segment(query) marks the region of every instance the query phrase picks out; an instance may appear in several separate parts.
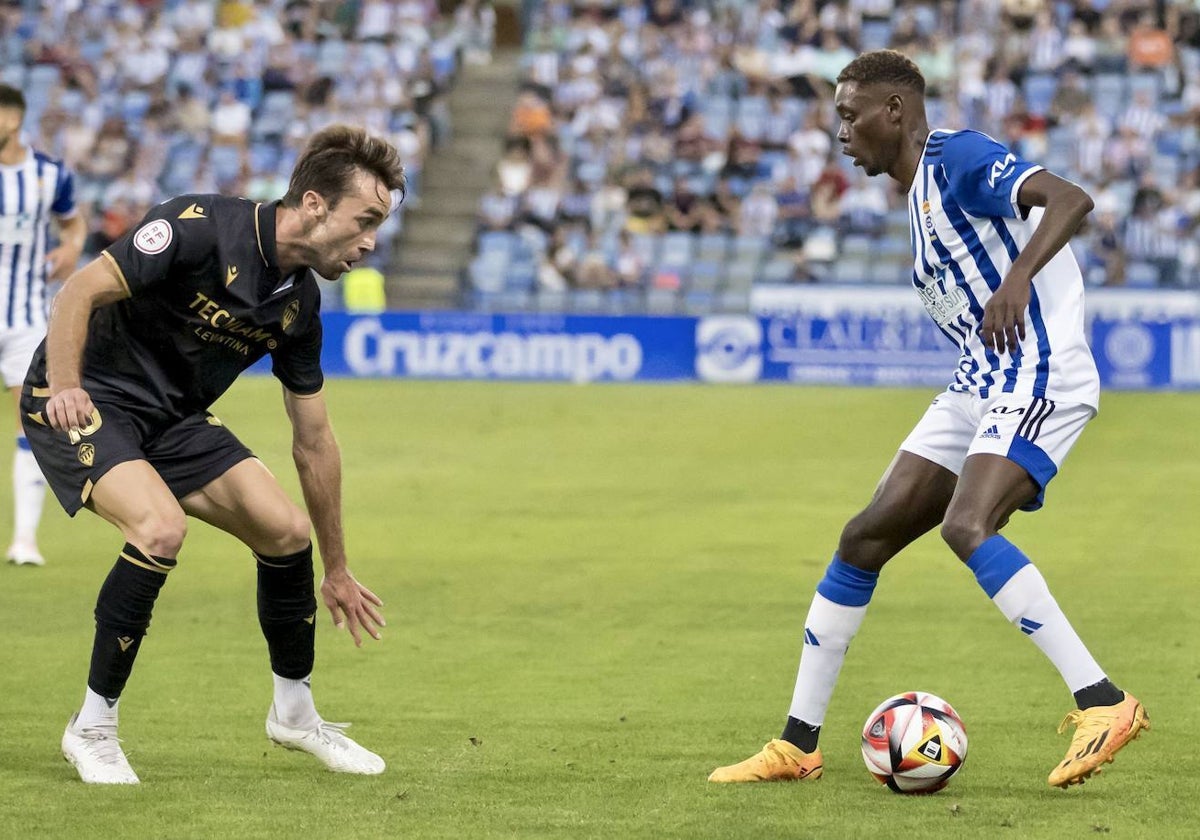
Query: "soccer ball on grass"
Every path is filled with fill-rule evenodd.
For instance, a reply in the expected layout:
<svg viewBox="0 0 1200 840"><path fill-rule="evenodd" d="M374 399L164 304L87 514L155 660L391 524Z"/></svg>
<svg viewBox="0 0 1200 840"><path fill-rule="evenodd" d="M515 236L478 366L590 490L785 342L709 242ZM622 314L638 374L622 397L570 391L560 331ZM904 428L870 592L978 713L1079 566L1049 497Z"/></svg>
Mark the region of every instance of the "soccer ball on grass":
<svg viewBox="0 0 1200 840"><path fill-rule="evenodd" d="M925 692L914 691L896 695L884 701L869 716L863 728L862 751L867 768L877 780L897 793L932 793L943 788L964 763L967 752L967 734L962 720L950 704L936 696Z"/></svg>

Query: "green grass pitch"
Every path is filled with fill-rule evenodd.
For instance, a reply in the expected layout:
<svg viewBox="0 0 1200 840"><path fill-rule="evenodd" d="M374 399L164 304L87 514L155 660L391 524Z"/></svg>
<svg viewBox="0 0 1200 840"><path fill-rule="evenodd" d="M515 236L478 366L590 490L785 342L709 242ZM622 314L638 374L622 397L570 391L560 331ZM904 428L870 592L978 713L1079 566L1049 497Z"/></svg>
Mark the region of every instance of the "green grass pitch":
<svg viewBox="0 0 1200 840"><path fill-rule="evenodd" d="M712 767L741 759L778 734L788 707L807 604L846 519L863 506L897 445L933 396L929 390L849 390L777 387L601 386L333 381L327 389L344 455L346 524L353 571L386 600L385 640L357 650L320 615L315 696L326 718L356 722L351 733L388 760L382 777L350 778L327 773L308 757L271 747L262 730L271 686L255 612L253 561L233 539L194 522L122 703L122 738L143 784L130 790L85 787L58 754L60 732L84 691L96 591L121 544L115 532L88 513L71 522L49 502L42 535L45 569L0 567L0 838L449 838L1070 837L1192 838L1200 824L1200 760L1190 738L1200 705L1200 566L1196 563L1200 394L1112 394L1049 491L1044 512L1018 515L1005 532L1037 562L1068 615L1102 664L1146 703L1155 728L1088 785L1065 792L1046 787L1045 776L1067 747L1054 728L1072 704L1056 673L1030 642L1005 621L934 535L915 544L886 570L842 675L824 731L825 779L796 785L714 786L704 780ZM943 793L918 799L893 795L870 778L859 756L859 727L882 698L911 688L948 698L964 716L971 743L965 768ZM240 382L216 410L299 498L277 384L261 379ZM9 517L9 482L0 482L0 517Z"/></svg>

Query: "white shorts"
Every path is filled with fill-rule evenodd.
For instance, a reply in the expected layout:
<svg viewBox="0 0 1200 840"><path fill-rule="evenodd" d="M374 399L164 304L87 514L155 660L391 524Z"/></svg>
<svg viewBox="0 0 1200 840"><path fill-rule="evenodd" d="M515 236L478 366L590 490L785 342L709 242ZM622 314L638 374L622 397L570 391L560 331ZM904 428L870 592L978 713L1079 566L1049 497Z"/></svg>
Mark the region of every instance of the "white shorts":
<svg viewBox="0 0 1200 840"><path fill-rule="evenodd" d="M946 391L938 396L899 448L934 462L958 475L969 455L985 453L1001 455L1023 467L1038 486L1037 498L1023 506L1021 510L1036 510L1043 505L1045 487L1056 474L1085 426L1097 413L1093 407L1079 403L1063 403L1024 395L1002 394L984 401L969 393Z"/></svg>
<svg viewBox="0 0 1200 840"><path fill-rule="evenodd" d="M45 335L44 329L36 327L25 327L13 329L0 330L0 373L7 388L20 387L24 381L34 354Z"/></svg>

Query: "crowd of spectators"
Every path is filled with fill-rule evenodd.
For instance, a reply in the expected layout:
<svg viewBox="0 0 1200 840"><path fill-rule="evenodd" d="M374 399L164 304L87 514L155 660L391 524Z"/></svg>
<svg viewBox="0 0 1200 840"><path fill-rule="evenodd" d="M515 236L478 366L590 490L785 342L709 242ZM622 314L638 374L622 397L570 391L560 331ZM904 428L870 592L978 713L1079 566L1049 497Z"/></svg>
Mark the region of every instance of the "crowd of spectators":
<svg viewBox="0 0 1200 840"><path fill-rule="evenodd" d="M495 15L475 1L464 3L453 17L442 17L434 0L60 0L52 3L12 0L0 7L0 70L4 81L24 90L28 104L25 128L29 143L64 160L76 172L77 200L92 222L86 251L93 254L124 233L154 203L180 193L211 191L269 201L282 196L296 155L311 132L334 122L352 122L392 139L402 153L409 178L407 206L420 201L423 164L431 150L447 140L451 129L446 96L462 60L488 60ZM380 242L374 258L383 269L390 257L389 242ZM397 226L387 225L380 235L394 235Z"/></svg>
<svg viewBox="0 0 1200 840"><path fill-rule="evenodd" d="M659 299L664 307L739 308L754 282L907 282L911 269L904 201L886 178L869 179L838 152L832 93L838 71L860 51L889 46L911 55L927 76L929 122L936 127L982 129L1022 155L1082 184L1096 199L1097 210L1074 244L1090 284L1193 287L1200 282L1200 249L1193 236L1200 214L1200 2L1164 0L755 0L549 0L531 10L523 57L523 81L493 187L479 202L477 251L468 273L478 299L510 293L549 297L576 290L614 290L604 299Z"/></svg>

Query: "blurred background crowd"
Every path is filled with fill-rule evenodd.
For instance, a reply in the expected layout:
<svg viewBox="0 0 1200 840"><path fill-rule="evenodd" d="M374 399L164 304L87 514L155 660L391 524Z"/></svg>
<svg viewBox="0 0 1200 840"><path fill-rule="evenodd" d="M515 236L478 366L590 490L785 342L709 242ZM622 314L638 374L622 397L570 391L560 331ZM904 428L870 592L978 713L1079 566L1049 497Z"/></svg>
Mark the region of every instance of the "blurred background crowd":
<svg viewBox="0 0 1200 840"><path fill-rule="evenodd" d="M550 1L531 13L525 44L522 91L493 187L480 201L478 255L472 269L475 286L486 288L501 265L509 283L535 283L543 288L577 287L723 290L733 298L754 282L907 282L911 268L904 200L887 178L869 179L838 153L832 91L838 71L860 51L891 46L913 57L926 75L931 126L979 129L1091 191L1098 208L1074 245L1090 284L1166 287L1197 285L1200 253L1193 233L1200 218L1200 3L1139 0L964 0L955 3L900 0L759 0L755 2L662 0Z"/></svg>
<svg viewBox="0 0 1200 840"><path fill-rule="evenodd" d="M410 207L420 202L422 168L430 152L446 142L451 131L445 99L463 59L486 60L490 50L490 11L467 2L452 16L441 15L433 0L265 0L238 2L203 0L57 0L51 3L8 0L0 11L0 65L4 82L24 90L28 106L25 129L33 146L64 159L76 174L77 199L93 223L87 251L93 254L126 231L154 203L183 192L217 192L267 201L282 196L296 155L311 132L336 121L360 124L396 143L407 164ZM385 241L375 255L380 268L386 268L392 252Z"/></svg>
<svg viewBox="0 0 1200 840"><path fill-rule="evenodd" d="M712 308L740 308L753 283L907 282L911 268L904 201L886 178L868 179L839 154L831 95L837 72L860 51L891 45L911 56L926 74L931 125L979 129L1091 191L1097 207L1075 245L1089 284L1155 287L1200 286L1200 0L550 0L517 2L522 28L520 88L491 185L478 199L477 230L462 280L468 295L506 289L553 293L582 289L614 294L696 294ZM410 211L422 203L424 165L454 135L447 100L464 65L491 60L497 15L489 2L438 3L434 0L61 0L51 3L9 0L0 7L0 74L27 94L27 139L75 168L79 200L91 219L90 253L124 233L152 204L176 193L213 191L264 200L282 196L294 157L311 131L337 120L361 124L397 143L408 165ZM402 244L382 241L373 266L387 275Z"/></svg>

